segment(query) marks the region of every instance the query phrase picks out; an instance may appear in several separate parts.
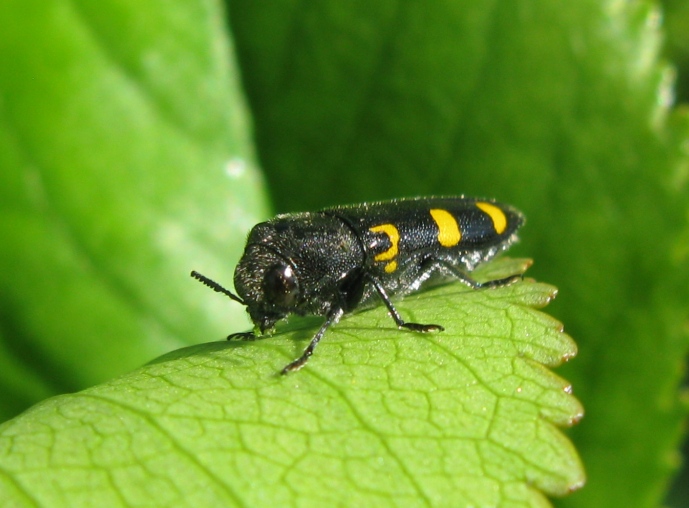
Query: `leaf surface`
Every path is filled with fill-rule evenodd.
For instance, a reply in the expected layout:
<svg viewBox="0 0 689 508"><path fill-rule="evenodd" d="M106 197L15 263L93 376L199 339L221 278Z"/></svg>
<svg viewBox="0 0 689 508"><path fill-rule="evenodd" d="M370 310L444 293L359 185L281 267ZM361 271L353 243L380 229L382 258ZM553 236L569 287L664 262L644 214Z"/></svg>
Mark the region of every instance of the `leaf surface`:
<svg viewBox="0 0 689 508"><path fill-rule="evenodd" d="M582 485L583 470L571 443L556 428L577 421L583 413L567 382L548 371L576 353L575 345L556 320L534 309L546 305L555 294L553 286L526 281L502 288L474 292L455 284L406 298L398 305L402 314L424 322L440 322L447 328L444 333L426 334L398 331L382 307L351 316L329 331L309 363L299 372L280 377L278 370L298 353L315 329L301 322L270 338L247 342L220 342L197 345L168 354L133 373L79 393L49 399L0 427L0 499L54 506L89 504L232 506L326 505L346 501L352 505L550 506L544 495L561 495ZM515 262L503 260L502 268L514 268Z"/></svg>

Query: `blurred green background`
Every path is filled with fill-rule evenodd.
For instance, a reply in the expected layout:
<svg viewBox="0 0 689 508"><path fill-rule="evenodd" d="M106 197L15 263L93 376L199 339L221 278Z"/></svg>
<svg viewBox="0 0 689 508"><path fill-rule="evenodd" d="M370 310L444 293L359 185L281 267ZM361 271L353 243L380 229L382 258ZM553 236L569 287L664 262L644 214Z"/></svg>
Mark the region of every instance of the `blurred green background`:
<svg viewBox="0 0 689 508"><path fill-rule="evenodd" d="M590 482L558 506L658 506L679 464L677 449L687 404L678 392L686 356L689 303L689 240L686 181L689 168L689 120L680 106L689 97L689 10L684 2L668 0L664 16L652 1L391 2L333 1L214 2L6 0L0 7L0 238L4 239L0 255L0 416L5 420L46 397L87 387L127 371L163 353L248 326L241 307L228 305L187 277L194 268L228 284L250 225L274 212L308 210L340 203L429 194L465 194L496 198L521 208L529 219L514 254L535 258L531 276L558 286L561 294L549 309L579 343L580 356L557 373L570 380L588 415L570 434L584 459ZM678 483L670 498L673 506L689 505L688 480Z"/></svg>

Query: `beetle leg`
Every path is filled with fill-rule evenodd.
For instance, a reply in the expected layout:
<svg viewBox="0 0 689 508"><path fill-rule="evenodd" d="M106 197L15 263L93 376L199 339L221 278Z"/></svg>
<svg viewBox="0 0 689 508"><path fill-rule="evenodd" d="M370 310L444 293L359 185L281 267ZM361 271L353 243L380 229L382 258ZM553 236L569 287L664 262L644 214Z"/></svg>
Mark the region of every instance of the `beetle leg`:
<svg viewBox="0 0 689 508"><path fill-rule="evenodd" d="M432 258L429 258L416 281L424 281L428 279L432 271L437 270L444 270L463 283L474 289L478 289L499 287L508 285L523 279L523 274L518 274L503 278L485 282L479 282L475 280L462 270L444 261ZM412 323L405 322L394 306L387 293L381 283L373 277L369 276L368 279L373 285L385 304L391 316L399 328L405 328L419 332L442 331L445 329L440 325Z"/></svg>
<svg viewBox="0 0 689 508"><path fill-rule="evenodd" d="M467 273L446 261L430 258L426 261L419 279L425 281L433 270L444 270L461 282L474 289L492 288L506 286L523 279L523 274L517 274L503 278L484 282L479 282L470 277Z"/></svg>
<svg viewBox="0 0 689 508"><path fill-rule="evenodd" d="M252 341L256 339L256 334L252 331L247 332L236 332L231 334L227 336L227 340L233 340Z"/></svg>
<svg viewBox="0 0 689 508"><path fill-rule="evenodd" d="M369 276L368 279L373 285L386 306L391 316L399 328L406 328L418 332L444 331L442 326L434 324L425 324L405 322L394 306L387 293L378 280L373 277Z"/></svg>
<svg viewBox="0 0 689 508"><path fill-rule="evenodd" d="M337 307L328 314L325 321L313 338L300 357L287 365L282 369L281 374L284 375L301 369L306 363L314 351L327 329L338 322L344 313L343 308Z"/></svg>

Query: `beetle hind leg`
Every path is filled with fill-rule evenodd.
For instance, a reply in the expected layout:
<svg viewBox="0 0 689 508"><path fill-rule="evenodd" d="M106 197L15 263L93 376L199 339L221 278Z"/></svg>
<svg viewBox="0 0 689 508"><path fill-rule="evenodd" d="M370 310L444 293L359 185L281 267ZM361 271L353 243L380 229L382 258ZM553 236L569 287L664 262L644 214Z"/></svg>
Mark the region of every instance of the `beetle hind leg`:
<svg viewBox="0 0 689 508"><path fill-rule="evenodd" d="M434 270L444 271L462 283L474 289L496 288L510 285L515 282L523 280L523 274L516 274L504 278L492 280L484 282L478 282L461 269L445 261L433 258L430 258L424 263L419 280L427 280Z"/></svg>
<svg viewBox="0 0 689 508"><path fill-rule="evenodd" d="M500 279L493 280L480 283L476 282L477 286L471 286L476 289L487 288L493 288L507 286L519 281L523 280L524 277L523 274L517 274Z"/></svg>

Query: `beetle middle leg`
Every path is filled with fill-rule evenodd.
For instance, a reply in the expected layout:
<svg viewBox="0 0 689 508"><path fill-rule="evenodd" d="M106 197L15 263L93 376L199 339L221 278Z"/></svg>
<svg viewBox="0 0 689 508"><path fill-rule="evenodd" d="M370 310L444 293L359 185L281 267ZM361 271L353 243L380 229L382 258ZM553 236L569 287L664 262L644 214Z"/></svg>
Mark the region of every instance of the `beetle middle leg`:
<svg viewBox="0 0 689 508"><path fill-rule="evenodd" d="M386 306L391 316L399 328L405 328L413 331L420 332L442 331L445 329L441 325L433 324L425 324L406 322L404 321L399 313L394 306L387 293L378 280L373 277L368 277L368 279L373 285Z"/></svg>
<svg viewBox="0 0 689 508"><path fill-rule="evenodd" d="M447 262L433 258L428 258L423 264L419 275L416 280L412 285L419 286L431 276L432 272L438 270L448 272L450 275L473 289L477 289L492 288L506 286L523 279L522 274L517 274L503 278L484 282L479 282L470 277L467 273ZM425 324L405 322L394 306L382 284L375 277L368 277L368 279L373 285L386 306L391 316L399 328L404 328L419 332L443 331L445 327L435 324Z"/></svg>

